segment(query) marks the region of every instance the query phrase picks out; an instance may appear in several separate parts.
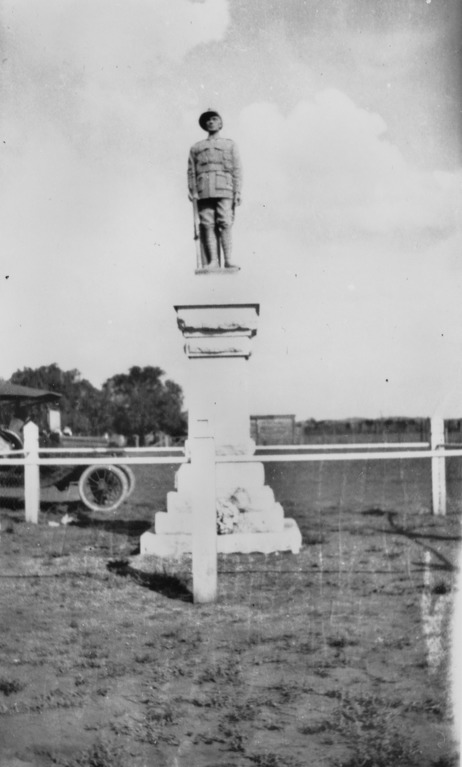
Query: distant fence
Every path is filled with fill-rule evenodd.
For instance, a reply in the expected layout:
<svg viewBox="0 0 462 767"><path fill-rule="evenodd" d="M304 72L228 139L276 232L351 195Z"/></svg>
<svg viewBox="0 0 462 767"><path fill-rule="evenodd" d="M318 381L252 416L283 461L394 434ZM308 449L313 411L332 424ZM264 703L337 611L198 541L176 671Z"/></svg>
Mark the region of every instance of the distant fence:
<svg viewBox="0 0 462 767"><path fill-rule="evenodd" d="M418 459L431 460L432 486L432 511L434 515L446 515L446 481L445 460L449 457L462 457L462 446L445 442L444 419L434 418L431 422L431 442L413 442L337 444L257 446L257 453L253 455L215 455L214 463L273 462L307 462L395 460ZM39 518L40 498L40 466L86 466L96 463L100 465L148 465L194 463L194 450L190 450L187 456L182 448L124 448L114 455L114 448L105 447L39 448L37 426L31 422L24 428L24 449L2 453L3 459L2 468L8 466L24 466L25 517L28 522L37 523Z"/></svg>
<svg viewBox="0 0 462 767"><path fill-rule="evenodd" d="M424 442L430 440L431 418L411 418L397 417L395 418L330 420L321 421L309 420L296 423L296 430L294 442L298 444L313 444L323 441L345 443L371 441L378 441L387 442L391 441L408 442L415 441ZM448 441L462 441L461 420L447 419L445 425ZM267 444L271 444L269 440L265 440Z"/></svg>

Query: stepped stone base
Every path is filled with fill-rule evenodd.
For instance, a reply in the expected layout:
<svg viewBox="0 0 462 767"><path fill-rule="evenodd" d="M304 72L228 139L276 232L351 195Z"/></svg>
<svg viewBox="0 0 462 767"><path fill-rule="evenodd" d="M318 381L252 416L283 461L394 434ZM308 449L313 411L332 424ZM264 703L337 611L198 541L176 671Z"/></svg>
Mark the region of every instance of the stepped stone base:
<svg viewBox="0 0 462 767"><path fill-rule="evenodd" d="M232 534L253 532L257 533L264 532L269 532L280 533L284 530L284 512L282 506L278 503L273 503L271 508L263 512L250 510L239 512L238 521L235 526ZM157 512L155 515L155 530L157 534L176 534L183 533L188 535L192 534L192 523L193 517L192 513L174 513L171 511L167 512Z"/></svg>
<svg viewBox="0 0 462 767"><path fill-rule="evenodd" d="M269 486L265 486L258 488L248 488L236 487L233 492L217 493L217 497L230 499L238 506L241 511L267 512L272 509L275 503L274 493ZM192 505L191 496L186 494L182 494L176 491L171 491L167 493L167 510L168 514L175 515L188 514L192 513Z"/></svg>
<svg viewBox="0 0 462 767"><path fill-rule="evenodd" d="M275 501L273 490L264 484L264 466L262 462L239 462L217 463L215 476L216 484L217 512L223 534L217 534L217 553L239 553L287 551L298 553L302 541L299 529L294 520L284 518L284 511L281 505ZM176 557L192 551L192 528L193 524L192 501L194 482L193 468L191 464L183 464L175 475L175 490L167 493L167 512L160 511L155 514L155 527L141 536L141 553L156 555L162 557ZM229 510L231 517L226 516Z"/></svg>
<svg viewBox="0 0 462 767"><path fill-rule="evenodd" d="M291 519L284 519L283 529L277 532L235 532L230 534L217 536L217 553L221 554L258 552L266 554L279 551L290 551L295 554L300 551L302 540L300 531L295 521ZM141 535L140 542L140 555L147 554L163 557L177 557L192 551L192 534L182 533L165 534L148 531Z"/></svg>
<svg viewBox="0 0 462 767"><path fill-rule="evenodd" d="M264 487L264 466L262 462L235 462L231 463L217 463L215 475L216 491L218 496L222 496L231 495L237 488L245 488L248 492L253 493ZM175 475L175 489L180 495L188 497L192 494L194 486L194 481L193 468L191 464L182 464Z"/></svg>
<svg viewBox="0 0 462 767"><path fill-rule="evenodd" d="M247 459L255 454L255 442L249 437L248 360L251 353L251 342L257 331L259 305L254 303L220 303L214 293L214 280L207 269L208 276L204 299L194 304L175 305L178 325L184 339L189 368L189 437L185 451L193 461L181 465L175 475L175 490L167 494L167 510L155 514L155 527L142 535L140 540L141 554L152 555L162 558L177 558L192 552L194 521L199 531L213 525L213 505L212 482L216 500L217 554L284 551L299 552L302 542L300 531L294 520L284 518L283 508L275 499L272 489L265 485L264 462ZM206 456L208 445L199 441L213 435L217 459L214 467L210 455L207 471L199 459L196 465L194 456ZM193 499L201 498L201 485L210 483L210 498L204 493L207 517L204 521L200 515L200 500L197 517L193 510ZM204 557L208 563L214 554L205 549Z"/></svg>

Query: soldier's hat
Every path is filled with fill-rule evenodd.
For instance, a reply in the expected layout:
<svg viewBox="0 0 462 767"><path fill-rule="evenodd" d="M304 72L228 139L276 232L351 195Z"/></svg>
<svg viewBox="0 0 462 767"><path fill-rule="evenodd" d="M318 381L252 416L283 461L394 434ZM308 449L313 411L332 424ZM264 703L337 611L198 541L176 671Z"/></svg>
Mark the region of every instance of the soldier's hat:
<svg viewBox="0 0 462 767"><path fill-rule="evenodd" d="M220 114L217 111L210 109L203 113L202 113L199 119L199 123L200 127L204 130L207 130L206 126L206 122L210 116L218 116L223 123L222 118Z"/></svg>

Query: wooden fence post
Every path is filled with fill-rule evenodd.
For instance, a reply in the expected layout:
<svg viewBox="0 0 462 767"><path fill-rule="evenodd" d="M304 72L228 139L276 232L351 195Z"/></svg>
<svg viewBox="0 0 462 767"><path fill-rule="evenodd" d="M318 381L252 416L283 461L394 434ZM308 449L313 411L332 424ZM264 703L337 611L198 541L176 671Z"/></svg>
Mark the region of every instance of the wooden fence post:
<svg viewBox="0 0 462 767"><path fill-rule="evenodd" d="M446 516L446 483L445 460L444 454L440 457L435 457L431 459L432 465L432 509L434 515ZM444 419L437 417L431 418L431 449L444 451L445 436Z"/></svg>
<svg viewBox="0 0 462 767"><path fill-rule="evenodd" d="M30 420L24 427L24 442L25 456L24 479L25 515L26 522L37 524L39 520L40 494L40 481L38 460L39 456L39 430L37 425Z"/></svg>
<svg viewBox="0 0 462 767"><path fill-rule="evenodd" d="M206 603L215 602L217 597L217 531L216 508L215 459L215 445L214 440L209 431L208 421L195 423L194 436L188 441L189 445L193 478L192 509L192 557L193 599L195 603Z"/></svg>

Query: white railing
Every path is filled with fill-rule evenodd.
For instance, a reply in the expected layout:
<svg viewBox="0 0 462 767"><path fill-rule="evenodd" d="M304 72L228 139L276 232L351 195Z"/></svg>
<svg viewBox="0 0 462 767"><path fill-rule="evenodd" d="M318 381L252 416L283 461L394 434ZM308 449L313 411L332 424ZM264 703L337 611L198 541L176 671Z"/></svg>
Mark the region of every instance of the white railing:
<svg viewBox="0 0 462 767"><path fill-rule="evenodd" d="M381 442L371 443L365 442L363 443L334 443L291 445L268 445L270 446L257 445L257 451L273 451L277 450L288 451L317 450L334 450L338 449L341 450L369 449L383 449L408 448L423 449L431 447L429 442L398 442L394 443L388 442Z"/></svg>
<svg viewBox="0 0 462 767"><path fill-rule="evenodd" d="M234 462L238 463L245 462L282 462L349 461L382 460L405 459L422 459L452 457L458 457L462 456L462 449L448 450L447 446L443 445L433 450L430 449L417 451L399 450L384 452L367 451L355 453L348 452L331 454L327 452L320 452L303 455L273 455L265 456L256 454L249 456L239 455L225 456L220 455L216 457L216 461L225 463Z"/></svg>
<svg viewBox="0 0 462 767"><path fill-rule="evenodd" d="M135 448L131 449L97 448L39 448L38 427L30 421L24 428L24 450L2 453L8 466L24 466L25 517L27 522L38 523L40 503L40 466L61 465L91 465L93 457L98 465L182 464L190 461L193 469L192 511L193 515L192 554L193 600L198 603L215 602L217 595L217 571L215 469L217 463L245 462L346 461L431 459L433 513L440 516L446 513L445 457L462 457L462 448L444 445L444 422L440 419L432 419L431 443L366 443L359 445L276 446L257 447L259 454L227 456L216 455L215 442L206 425L200 427L188 442L187 457L181 448ZM263 455L272 449L274 454Z"/></svg>
<svg viewBox="0 0 462 767"><path fill-rule="evenodd" d="M445 459L449 457L462 457L462 447L449 445L444 443L444 423L442 419L431 419L431 443L375 443L257 446L255 455L215 455L213 463L279 462L324 462L386 460L431 460L432 482L432 509L434 515L446 515L446 492ZM38 427L30 421L24 428L24 449L5 452L1 454L8 466L24 466L24 477L25 513L26 521L37 523L39 515L40 493L39 468L47 466L86 466L96 463L100 465L146 465L183 464L190 460L186 455L183 448L161 447L133 448L86 447L72 448L40 448L38 441ZM190 439L191 463L200 453L192 448L195 441Z"/></svg>

